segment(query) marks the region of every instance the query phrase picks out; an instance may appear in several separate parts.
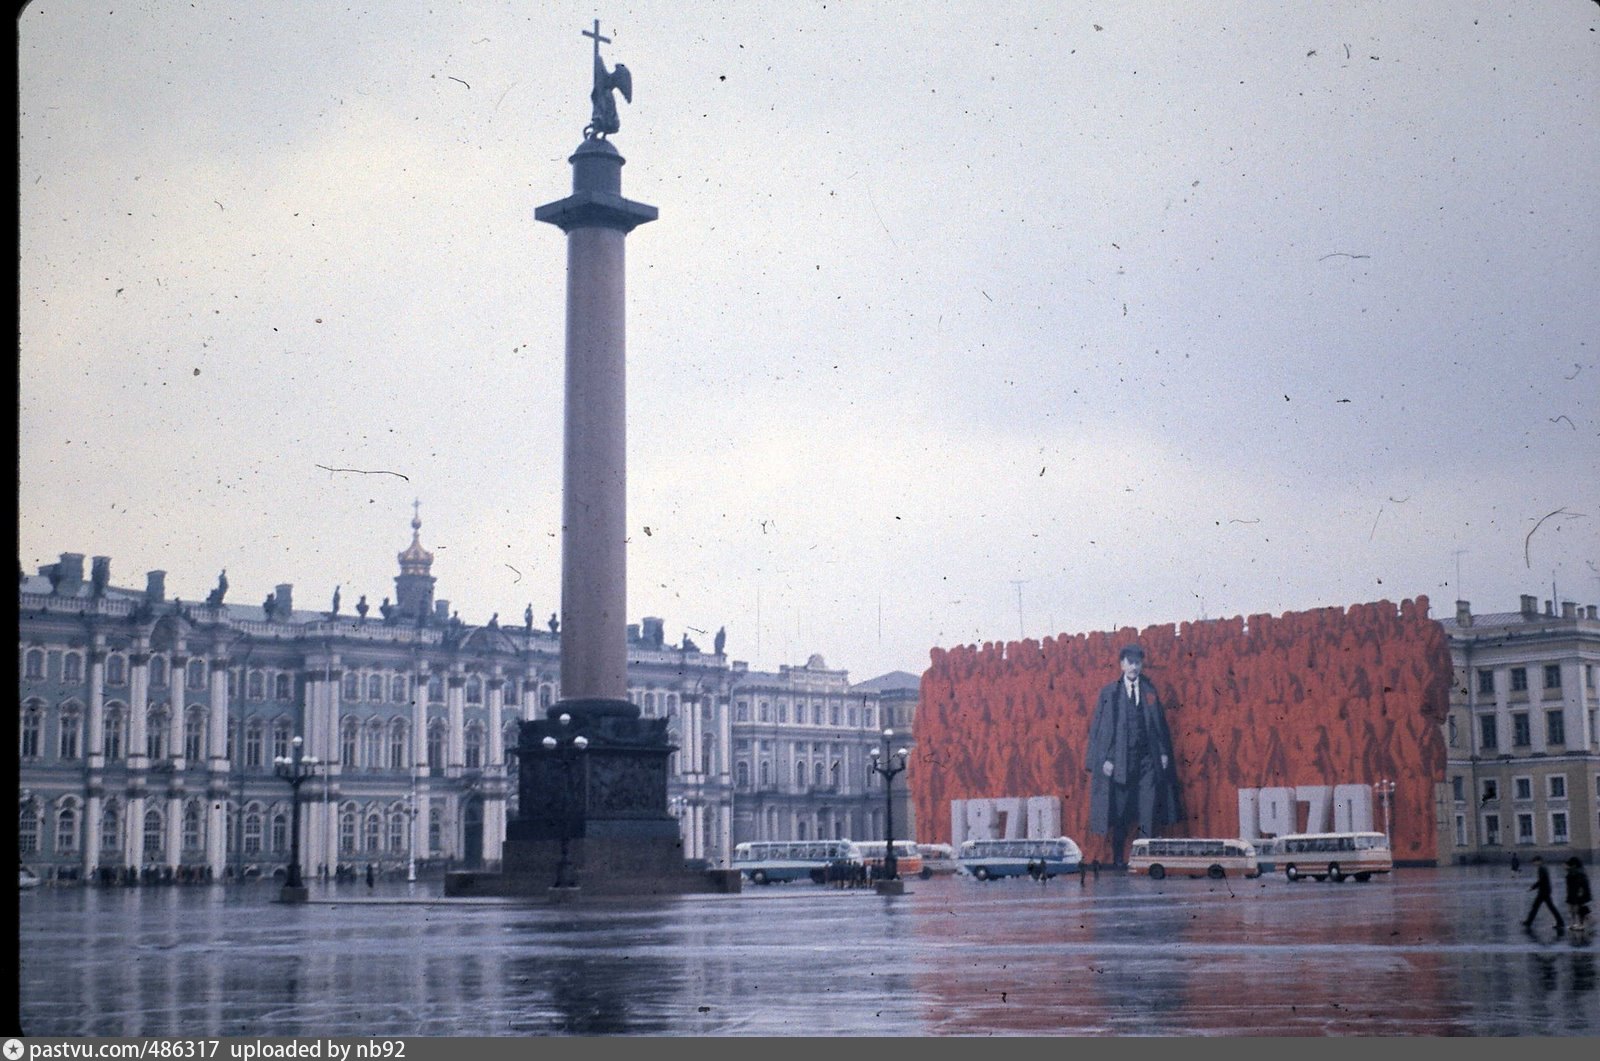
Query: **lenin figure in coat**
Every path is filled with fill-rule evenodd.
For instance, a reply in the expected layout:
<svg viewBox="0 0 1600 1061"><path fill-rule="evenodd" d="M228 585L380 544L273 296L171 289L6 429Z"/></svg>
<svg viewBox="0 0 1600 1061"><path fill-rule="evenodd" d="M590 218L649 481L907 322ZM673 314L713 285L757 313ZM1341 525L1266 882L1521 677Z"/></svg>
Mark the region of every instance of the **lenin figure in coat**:
<svg viewBox="0 0 1600 1061"><path fill-rule="evenodd" d="M1161 700L1153 682L1142 674L1144 650L1131 644L1118 654L1123 677L1101 689L1090 725L1085 765L1091 776L1089 818L1089 831L1110 837L1113 863L1125 863L1127 842L1135 835L1153 836L1165 826L1183 820L1184 814L1170 733Z"/></svg>

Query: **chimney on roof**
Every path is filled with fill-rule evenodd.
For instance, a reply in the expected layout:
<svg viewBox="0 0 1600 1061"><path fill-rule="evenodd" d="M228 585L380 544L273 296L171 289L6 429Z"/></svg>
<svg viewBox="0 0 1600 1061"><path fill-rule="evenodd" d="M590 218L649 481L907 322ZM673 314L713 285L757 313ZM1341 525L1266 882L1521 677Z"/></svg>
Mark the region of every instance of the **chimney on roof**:
<svg viewBox="0 0 1600 1061"><path fill-rule="evenodd" d="M159 570L147 571L147 587L145 593L145 599L148 604L161 603L164 599L164 581L166 572Z"/></svg>
<svg viewBox="0 0 1600 1061"><path fill-rule="evenodd" d="M273 617L288 621L292 616L293 607L292 602L292 584L278 584L275 591Z"/></svg>
<svg viewBox="0 0 1600 1061"><path fill-rule="evenodd" d="M1471 627L1473 619L1470 609L1470 602L1463 600L1456 600L1456 621L1459 626L1466 627Z"/></svg>
<svg viewBox="0 0 1600 1061"><path fill-rule="evenodd" d="M1567 619L1572 619L1577 618L1577 606L1575 602L1571 601L1564 601L1561 605L1561 610L1562 618Z"/></svg>
<svg viewBox="0 0 1600 1061"><path fill-rule="evenodd" d="M75 596L82 585L84 572L84 554L62 553L56 568L56 576L54 580L54 593L65 596Z"/></svg>
<svg viewBox="0 0 1600 1061"><path fill-rule="evenodd" d="M1589 605L1586 610L1587 618L1592 620L1595 619L1600 618L1600 606L1594 605Z"/></svg>
<svg viewBox="0 0 1600 1061"><path fill-rule="evenodd" d="M1544 602L1544 615L1547 617L1554 617L1555 613L1553 602L1547 598Z"/></svg>
<svg viewBox="0 0 1600 1061"><path fill-rule="evenodd" d="M1531 618L1535 616L1537 612L1537 599L1532 595L1523 594L1520 598L1520 612L1524 618Z"/></svg>
<svg viewBox="0 0 1600 1061"><path fill-rule="evenodd" d="M105 556L92 557L91 581L93 597L103 597L110 580L110 558Z"/></svg>

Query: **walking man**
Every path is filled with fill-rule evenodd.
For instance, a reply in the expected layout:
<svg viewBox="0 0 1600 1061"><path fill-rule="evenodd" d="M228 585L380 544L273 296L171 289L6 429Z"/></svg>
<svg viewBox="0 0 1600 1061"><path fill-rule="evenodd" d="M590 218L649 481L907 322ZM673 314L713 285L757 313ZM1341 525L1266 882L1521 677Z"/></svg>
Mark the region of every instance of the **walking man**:
<svg viewBox="0 0 1600 1061"><path fill-rule="evenodd" d="M1556 930L1559 935L1566 929L1564 920L1552 901L1552 884L1550 876L1541 856L1535 855L1531 861L1537 872L1536 880L1529 890L1535 891L1535 899L1522 926L1531 932L1534 919L1542 906L1547 907L1556 920Z"/></svg>
<svg viewBox="0 0 1600 1061"><path fill-rule="evenodd" d="M1124 863L1126 842L1137 832L1149 836L1184 817L1170 734L1164 709L1154 683L1142 674L1145 652L1139 645L1128 645L1118 655L1123 677L1105 686L1099 694L1087 741L1086 768L1091 773L1089 831L1110 837L1113 864Z"/></svg>
<svg viewBox="0 0 1600 1061"><path fill-rule="evenodd" d="M1590 883L1580 858L1573 856L1566 861L1565 898L1572 924L1574 933L1580 935L1589 927L1590 904L1592 903L1592 892Z"/></svg>

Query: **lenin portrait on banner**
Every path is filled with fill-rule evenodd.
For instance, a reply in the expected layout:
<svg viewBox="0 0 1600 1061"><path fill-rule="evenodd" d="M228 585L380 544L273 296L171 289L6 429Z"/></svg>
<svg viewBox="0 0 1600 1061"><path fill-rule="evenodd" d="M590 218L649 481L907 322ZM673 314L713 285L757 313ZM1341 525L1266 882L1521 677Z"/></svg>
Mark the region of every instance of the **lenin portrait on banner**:
<svg viewBox="0 0 1600 1061"><path fill-rule="evenodd" d="M1163 704L1154 683L1142 673L1145 652L1138 645L1129 645L1118 655L1123 677L1105 686L1100 692L1090 726L1085 765L1091 777L1088 831L1111 837L1113 862L1123 862L1126 842L1136 835L1153 836L1165 826L1185 819L1170 733Z"/></svg>

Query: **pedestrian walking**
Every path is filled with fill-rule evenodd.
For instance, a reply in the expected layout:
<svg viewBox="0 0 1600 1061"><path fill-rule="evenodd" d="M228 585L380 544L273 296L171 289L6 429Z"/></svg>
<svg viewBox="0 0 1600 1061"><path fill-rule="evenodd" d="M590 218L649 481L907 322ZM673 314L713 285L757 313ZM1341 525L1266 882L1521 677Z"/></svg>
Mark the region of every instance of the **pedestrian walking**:
<svg viewBox="0 0 1600 1061"><path fill-rule="evenodd" d="M374 864L369 862L366 868L365 878L367 887L371 890L375 884L375 869Z"/></svg>
<svg viewBox="0 0 1600 1061"><path fill-rule="evenodd" d="M1519 873L1521 864L1518 853L1512 852L1510 859L1510 868L1513 873Z"/></svg>
<svg viewBox="0 0 1600 1061"><path fill-rule="evenodd" d="M1591 887L1580 858L1573 856L1567 860L1565 882L1565 899L1574 932L1582 932L1588 928L1592 899Z"/></svg>
<svg viewBox="0 0 1600 1061"><path fill-rule="evenodd" d="M1541 856L1535 855L1531 861L1537 872L1536 880L1530 889L1535 892L1534 902L1523 924L1524 928L1531 931L1534 919L1541 907L1548 907L1556 922L1557 934L1564 932L1565 928L1564 920L1552 901L1552 887L1550 875L1544 864Z"/></svg>

